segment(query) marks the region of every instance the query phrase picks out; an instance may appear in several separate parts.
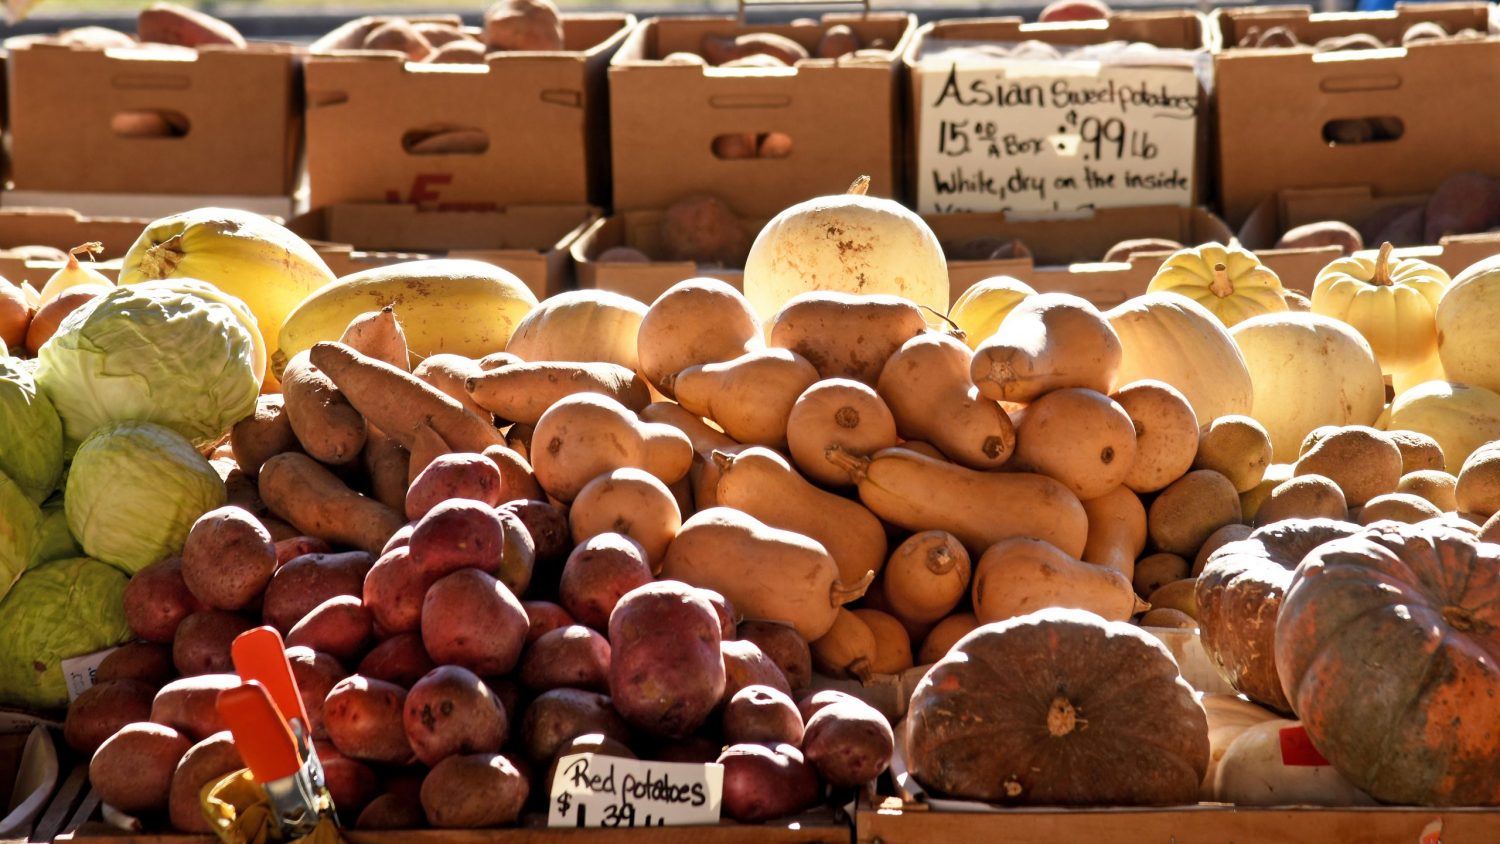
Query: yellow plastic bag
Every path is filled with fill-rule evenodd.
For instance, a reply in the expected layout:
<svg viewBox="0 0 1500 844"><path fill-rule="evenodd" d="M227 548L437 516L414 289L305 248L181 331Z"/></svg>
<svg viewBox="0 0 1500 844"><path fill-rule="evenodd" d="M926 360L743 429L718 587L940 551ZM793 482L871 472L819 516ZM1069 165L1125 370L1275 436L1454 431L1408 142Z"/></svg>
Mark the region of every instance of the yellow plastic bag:
<svg viewBox="0 0 1500 844"><path fill-rule="evenodd" d="M199 796L206 817L219 839L227 844L273 844L281 841L270 803L265 793L254 780L248 769L241 769L206 785ZM312 833L293 840L307 844L343 844L343 839L328 810L325 798L324 813Z"/></svg>

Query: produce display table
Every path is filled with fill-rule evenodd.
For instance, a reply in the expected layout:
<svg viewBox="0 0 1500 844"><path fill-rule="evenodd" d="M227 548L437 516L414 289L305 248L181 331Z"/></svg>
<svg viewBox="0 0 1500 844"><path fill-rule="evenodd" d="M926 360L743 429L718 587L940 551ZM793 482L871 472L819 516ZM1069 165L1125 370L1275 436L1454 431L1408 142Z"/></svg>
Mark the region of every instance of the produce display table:
<svg viewBox="0 0 1500 844"><path fill-rule="evenodd" d="M527 844L624 844L645 839L655 844L849 844L849 827L830 820L825 824L752 826L727 823L714 827L662 827L646 830L520 828L516 829L395 831L345 831L341 834L349 844ZM214 844L218 839L209 835L152 834L123 834L104 828L87 827L74 834L60 836L56 841L77 844Z"/></svg>

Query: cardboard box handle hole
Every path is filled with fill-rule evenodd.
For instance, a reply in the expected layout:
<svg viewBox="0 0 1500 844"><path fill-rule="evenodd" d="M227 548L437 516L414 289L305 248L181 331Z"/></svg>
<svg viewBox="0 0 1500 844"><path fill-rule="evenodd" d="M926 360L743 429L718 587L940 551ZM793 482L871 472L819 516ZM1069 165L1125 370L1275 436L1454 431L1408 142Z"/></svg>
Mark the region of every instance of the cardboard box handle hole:
<svg viewBox="0 0 1500 844"><path fill-rule="evenodd" d="M444 126L414 129L404 133L402 140L403 149L409 154L416 156L441 155L481 155L489 150L490 142L487 132L478 128L455 126Z"/></svg>
<svg viewBox="0 0 1500 844"><path fill-rule="evenodd" d="M1400 139L1404 134L1404 122L1401 118L1393 116L1374 116L1376 117L1342 118L1331 120L1324 124L1322 131L1324 141L1331 146L1357 146L1375 143L1387 143Z"/></svg>
<svg viewBox="0 0 1500 844"><path fill-rule="evenodd" d="M729 133L716 136L711 142L710 151L718 160L778 159L789 158L793 152L793 139L785 133L775 131L758 133Z"/></svg>
<svg viewBox="0 0 1500 844"><path fill-rule="evenodd" d="M167 110L146 110L121 111L112 115L110 122L111 131L118 136L129 138L178 138L187 136L191 127L190 121L179 112Z"/></svg>

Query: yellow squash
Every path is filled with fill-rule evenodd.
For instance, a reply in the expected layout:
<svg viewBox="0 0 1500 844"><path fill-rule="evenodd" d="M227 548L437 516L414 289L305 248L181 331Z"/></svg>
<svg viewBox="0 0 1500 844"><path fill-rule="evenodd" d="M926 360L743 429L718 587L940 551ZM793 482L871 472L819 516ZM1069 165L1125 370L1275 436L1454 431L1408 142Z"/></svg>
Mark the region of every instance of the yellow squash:
<svg viewBox="0 0 1500 844"><path fill-rule="evenodd" d="M1008 276L995 276L977 281L967 289L950 308L948 317L964 334L964 339L971 349L977 349L982 342L994 334L1003 320L1018 303L1027 297L1036 295L1037 291L1018 279Z"/></svg>
<svg viewBox="0 0 1500 844"><path fill-rule="evenodd" d="M1287 311L1288 306L1283 296L1283 287L1278 276L1262 264L1257 256L1240 246L1210 243L1179 251L1166 260L1148 285L1148 292L1176 292L1204 306L1227 326L1233 326L1243 320L1260 314Z"/></svg>
<svg viewBox="0 0 1500 844"><path fill-rule="evenodd" d="M1437 353L1437 332L1435 320L1438 305L1450 283L1449 274L1435 265L1416 259L1391 260L1392 245L1386 242L1374 256L1364 253L1334 260L1318 274L1312 294L1313 312L1336 318L1353 326L1369 342L1383 371L1392 376L1426 365Z"/></svg>

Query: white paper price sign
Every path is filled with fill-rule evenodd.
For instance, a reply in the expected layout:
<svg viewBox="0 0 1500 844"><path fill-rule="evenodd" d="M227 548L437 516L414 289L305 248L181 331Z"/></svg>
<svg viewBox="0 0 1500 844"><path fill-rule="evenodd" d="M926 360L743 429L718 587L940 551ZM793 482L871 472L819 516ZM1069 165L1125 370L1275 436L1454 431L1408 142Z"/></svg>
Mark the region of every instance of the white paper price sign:
<svg viewBox="0 0 1500 844"><path fill-rule="evenodd" d="M677 825L711 825L719 822L722 796L723 766L716 764L692 764L651 762L588 754L574 754L559 759L550 795L549 826L594 827L639 827Z"/></svg>
<svg viewBox="0 0 1500 844"><path fill-rule="evenodd" d="M75 699L94 685L96 673L104 658L114 652L117 648L110 648L99 652L61 660L60 666L63 671L70 701Z"/></svg>
<svg viewBox="0 0 1500 844"><path fill-rule="evenodd" d="M1192 204L1199 89L1192 66L1156 67L1073 61L1047 62L978 58L943 62L928 61L919 66L921 99L918 146L918 203L922 212L997 211L1045 212L1139 205Z"/></svg>

